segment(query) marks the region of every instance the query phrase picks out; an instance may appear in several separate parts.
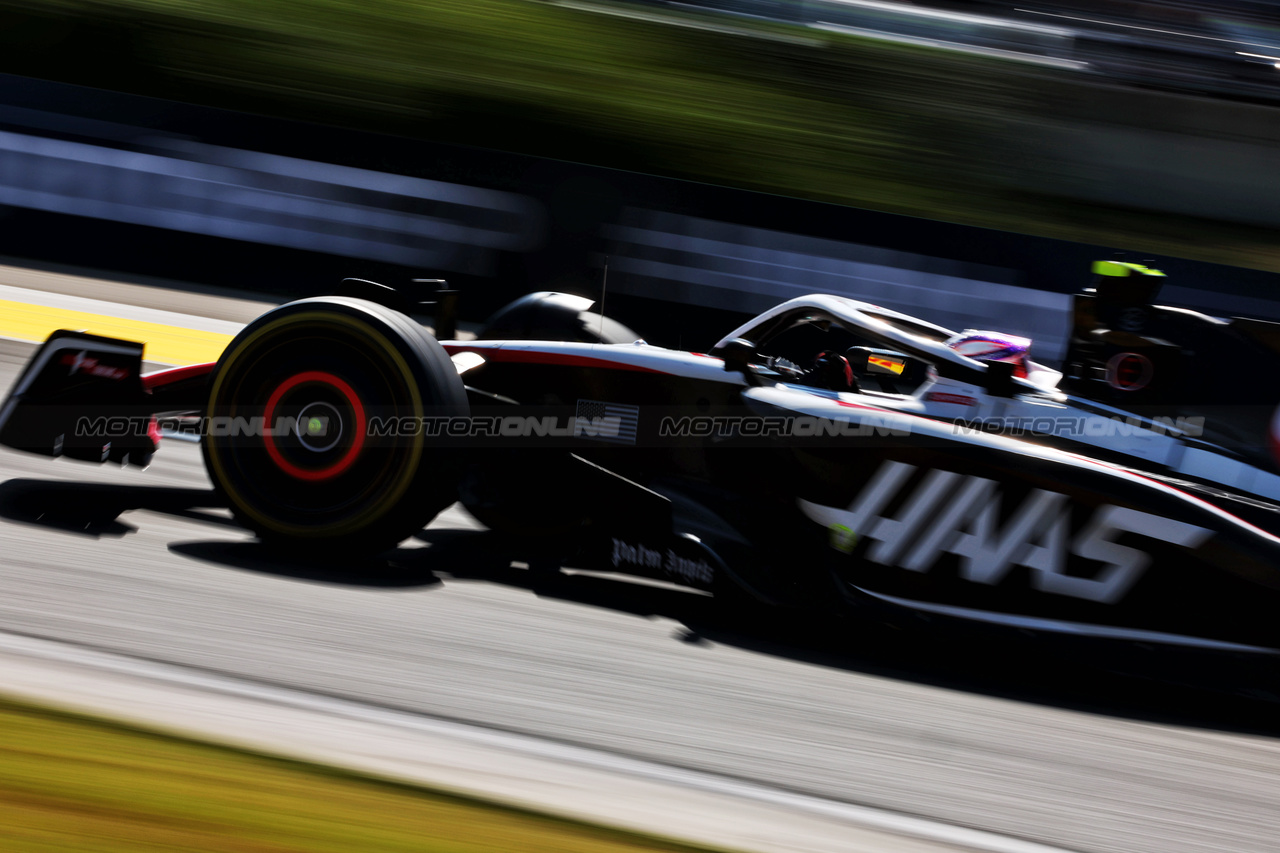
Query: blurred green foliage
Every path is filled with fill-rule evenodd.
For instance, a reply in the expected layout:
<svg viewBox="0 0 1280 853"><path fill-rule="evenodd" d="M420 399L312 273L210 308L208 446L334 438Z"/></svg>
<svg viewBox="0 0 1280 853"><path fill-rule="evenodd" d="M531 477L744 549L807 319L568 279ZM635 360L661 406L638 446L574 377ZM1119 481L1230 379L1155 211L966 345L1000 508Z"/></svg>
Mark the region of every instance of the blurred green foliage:
<svg viewBox="0 0 1280 853"><path fill-rule="evenodd" d="M551 3L540 0L47 0L36 7L0 0L0 70L286 117L562 159L1142 251L1280 270L1274 231L1074 202L1021 190L995 173L989 150L1002 121L1064 98L1082 98L1062 72L996 59L886 43L750 20L685 13L637 3Z"/></svg>
<svg viewBox="0 0 1280 853"><path fill-rule="evenodd" d="M118 853L145 851L235 851L239 853L373 853L387 850L408 853L506 853L517 850L549 853L711 853L702 848L556 818L303 763L255 755L0 699L0 840L6 853L82 850Z"/></svg>

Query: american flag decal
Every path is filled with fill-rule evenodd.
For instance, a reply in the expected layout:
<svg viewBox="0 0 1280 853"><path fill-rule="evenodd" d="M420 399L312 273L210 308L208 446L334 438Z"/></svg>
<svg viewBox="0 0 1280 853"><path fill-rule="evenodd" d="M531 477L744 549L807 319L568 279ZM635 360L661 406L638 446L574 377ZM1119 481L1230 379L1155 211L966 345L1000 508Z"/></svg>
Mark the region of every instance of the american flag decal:
<svg viewBox="0 0 1280 853"><path fill-rule="evenodd" d="M635 406L580 399L577 403L574 436L620 444L635 444L636 440L639 408Z"/></svg>

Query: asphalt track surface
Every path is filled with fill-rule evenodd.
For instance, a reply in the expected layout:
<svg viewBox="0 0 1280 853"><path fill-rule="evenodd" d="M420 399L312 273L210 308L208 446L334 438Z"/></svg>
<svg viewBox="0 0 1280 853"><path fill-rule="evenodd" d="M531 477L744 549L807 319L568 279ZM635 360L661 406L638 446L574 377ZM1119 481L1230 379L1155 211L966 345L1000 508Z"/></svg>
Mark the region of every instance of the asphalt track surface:
<svg viewBox="0 0 1280 853"><path fill-rule="evenodd" d="M266 554L215 504L195 446L169 442L146 472L0 452L0 630L384 708L435 721L452 721L838 801L1079 851L1274 851L1280 834L1280 708L1106 673L1094 660L1080 666L1011 639L991 643L858 632L839 626L745 626L722 618L704 597L594 574L534 574L517 561L519 544L503 544L455 509L387 557L341 568L315 566ZM0 387L8 387L32 346L0 341ZM653 814L653 829L663 831L663 815Z"/></svg>

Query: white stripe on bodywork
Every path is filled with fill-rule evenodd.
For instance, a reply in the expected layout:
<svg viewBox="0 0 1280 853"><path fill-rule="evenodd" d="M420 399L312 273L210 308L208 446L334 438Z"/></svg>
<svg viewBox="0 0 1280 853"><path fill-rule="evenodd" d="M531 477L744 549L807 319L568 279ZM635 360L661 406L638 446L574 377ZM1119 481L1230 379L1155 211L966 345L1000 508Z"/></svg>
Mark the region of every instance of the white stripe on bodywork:
<svg viewBox="0 0 1280 853"><path fill-rule="evenodd" d="M1122 468L1073 453L1011 437L955 429L954 425L924 415L873 405L874 398L863 395L842 394L839 401L825 398L808 388L796 388L782 383L771 387L745 387L742 396L796 413L840 420L861 421L874 416L878 426L963 444L976 444L1099 471L1156 489L1198 506L1277 545L1280 539L1210 503L1173 487ZM445 343L449 350L496 350L567 355L597 359L624 367L639 367L668 375L746 386L745 378L738 374L725 371L723 360L644 344L591 344L571 342L483 341L450 341Z"/></svg>
<svg viewBox="0 0 1280 853"><path fill-rule="evenodd" d="M1019 615L910 600L875 592L850 584L853 589L874 598L909 609L962 619L1031 630L1086 637L1153 643L1222 651L1231 651L1275 655L1280 654L1280 650L1269 648L1149 630L1127 628Z"/></svg>
<svg viewBox="0 0 1280 853"><path fill-rule="evenodd" d="M724 383L728 385L745 385L745 380L740 373L725 371L723 359L705 355L699 355L638 342L625 344L593 344L573 342L505 341L447 341L442 344L451 352L462 350L483 353L492 350L500 350L505 353L520 352L530 354L530 362L535 361L536 354L561 355L595 359L622 367L636 367L676 376Z"/></svg>
<svg viewBox="0 0 1280 853"><path fill-rule="evenodd" d="M857 422L870 415L885 426L905 429L911 434L963 445L977 445L1090 470L1128 481L1171 496L1211 514L1231 525L1263 539L1273 546L1280 546L1280 538L1202 499L1128 469L1055 448L1004 436L964 431L955 432L952 425L928 418L859 404L839 403L781 387L752 387L743 391L743 397L798 414Z"/></svg>

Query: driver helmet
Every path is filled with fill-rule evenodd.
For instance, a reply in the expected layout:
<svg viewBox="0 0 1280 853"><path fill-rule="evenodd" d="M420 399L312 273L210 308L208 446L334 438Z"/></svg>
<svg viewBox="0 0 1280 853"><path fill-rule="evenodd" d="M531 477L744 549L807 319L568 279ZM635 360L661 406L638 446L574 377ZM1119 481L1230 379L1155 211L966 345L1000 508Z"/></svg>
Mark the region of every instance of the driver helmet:
<svg viewBox="0 0 1280 853"><path fill-rule="evenodd" d="M839 391L844 390L858 390L857 385L852 368L848 360L844 356L832 351L823 351L816 357L811 375L826 387Z"/></svg>
<svg viewBox="0 0 1280 853"><path fill-rule="evenodd" d="M969 329L955 335L944 341L947 346L962 355L978 360L1007 362L1015 364L1014 375L1021 378L1026 378L1030 364L1029 357L1030 339L1022 337L993 332Z"/></svg>

